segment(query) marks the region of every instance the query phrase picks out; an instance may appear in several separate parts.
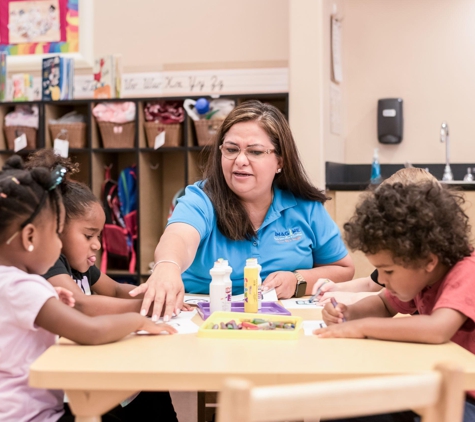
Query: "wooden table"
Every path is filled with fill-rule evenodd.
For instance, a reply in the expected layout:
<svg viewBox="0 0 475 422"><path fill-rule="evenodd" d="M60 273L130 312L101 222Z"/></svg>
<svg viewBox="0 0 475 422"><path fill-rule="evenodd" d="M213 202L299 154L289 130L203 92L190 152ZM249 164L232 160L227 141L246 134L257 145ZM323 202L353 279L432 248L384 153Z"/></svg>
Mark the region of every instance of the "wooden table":
<svg viewBox="0 0 475 422"><path fill-rule="evenodd" d="M338 379L421 372L431 370L436 363L448 360L456 362L465 369L465 388L475 390L475 356L469 352L453 343L433 345L367 340L343 339L322 339L312 336L303 336L296 340L235 340L199 338L195 334L167 336L130 336L116 343L99 346L80 346L67 342L63 342L48 349L32 366L30 372L30 385L34 387L65 390L77 421L86 422L100 421L100 415L137 391L148 390L212 390L219 391L225 378L231 376L243 377L258 385ZM320 319L320 311L307 311L293 312L307 319Z"/></svg>

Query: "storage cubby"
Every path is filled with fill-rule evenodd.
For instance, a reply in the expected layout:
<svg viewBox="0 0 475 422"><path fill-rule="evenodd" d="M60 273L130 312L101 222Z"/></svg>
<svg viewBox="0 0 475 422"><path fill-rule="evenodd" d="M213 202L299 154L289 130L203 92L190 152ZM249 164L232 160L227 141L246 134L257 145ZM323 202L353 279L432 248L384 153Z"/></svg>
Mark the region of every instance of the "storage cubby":
<svg viewBox="0 0 475 422"><path fill-rule="evenodd" d="M58 119L66 114L74 111L86 117L86 142L85 149L89 146L87 142L87 122L89 119L89 109L88 104L75 103L69 102L61 102L60 104L56 103L49 103L45 104L44 109L44 140L45 147L49 148L53 147L54 140L51 135L50 126L50 121ZM76 148L70 148L73 150Z"/></svg>
<svg viewBox="0 0 475 422"><path fill-rule="evenodd" d="M123 169L132 165L136 165L138 193L138 240L136 245L137 261L136 271L108 269L108 275L119 281L137 283L145 281L149 275L149 263L153 261L154 250L166 226L172 200L179 190L201 179L204 166L209 156L209 147L198 146L193 121L186 116L181 126L182 139L179 146L164 146L156 149L149 147L144 126L144 107L147 102L156 101L183 101L185 97L165 97L161 98L147 98L103 100L104 102L125 101L133 101L136 106L135 126L129 147L105 148L99 126L91 112L98 100L81 100L26 103L38 105L40 118L37 136L37 148L54 146L47 123L52 119L56 119L71 111L75 111L86 116L86 148L70 148L69 153L72 160L80 164L80 172L73 178L90 186L95 195L100 198L106 167L111 166L111 177L116 180ZM256 99L276 105L287 117L288 113L288 94L225 95L221 97L234 100L236 105L250 99ZM15 105L24 103L1 103L0 108L0 166L14 151L8 150L3 128L5 114L14 109ZM17 153L25 157L32 151L22 150ZM99 252L96 266L100 267L101 257ZM196 99L200 97L186 97Z"/></svg>

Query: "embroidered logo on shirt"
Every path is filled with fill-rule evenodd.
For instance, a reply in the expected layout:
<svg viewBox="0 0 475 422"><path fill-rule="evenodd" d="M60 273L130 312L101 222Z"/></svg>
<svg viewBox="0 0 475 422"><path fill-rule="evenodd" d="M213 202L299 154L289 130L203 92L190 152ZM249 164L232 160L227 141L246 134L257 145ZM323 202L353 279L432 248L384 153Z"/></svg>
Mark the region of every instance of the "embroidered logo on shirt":
<svg viewBox="0 0 475 422"><path fill-rule="evenodd" d="M275 231L274 238L275 239L277 243L283 243L288 242L295 241L299 240L302 236L301 228L297 227L293 227L295 228L285 230L283 231Z"/></svg>

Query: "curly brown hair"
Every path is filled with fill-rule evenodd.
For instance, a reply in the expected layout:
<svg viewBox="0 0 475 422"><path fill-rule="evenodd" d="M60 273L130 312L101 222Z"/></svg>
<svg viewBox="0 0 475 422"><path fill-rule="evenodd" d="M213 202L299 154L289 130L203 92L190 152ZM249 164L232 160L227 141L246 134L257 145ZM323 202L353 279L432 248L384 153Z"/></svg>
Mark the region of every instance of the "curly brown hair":
<svg viewBox="0 0 475 422"><path fill-rule="evenodd" d="M467 216L461 207L465 198L459 193L432 182L424 182L415 184L406 184L398 183L381 185L376 191L367 193L358 205L352 218L344 226L344 237L351 250L360 250L366 254L375 254L384 250L391 252L395 262L400 262L407 266L416 266L431 253L437 256L442 264L451 267L471 253L473 249L470 243L470 227Z"/></svg>

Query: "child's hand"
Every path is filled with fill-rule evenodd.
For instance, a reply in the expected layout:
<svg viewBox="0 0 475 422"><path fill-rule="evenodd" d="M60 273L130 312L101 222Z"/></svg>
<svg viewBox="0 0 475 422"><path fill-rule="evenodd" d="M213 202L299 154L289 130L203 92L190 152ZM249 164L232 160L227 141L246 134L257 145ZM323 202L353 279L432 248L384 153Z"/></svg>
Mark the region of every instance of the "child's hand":
<svg viewBox="0 0 475 422"><path fill-rule="evenodd" d="M189 304L185 303L183 303L183 307L182 305L181 311L191 311L195 309L195 307Z"/></svg>
<svg viewBox="0 0 475 422"><path fill-rule="evenodd" d="M319 278L313 287L312 292L313 295L318 294L315 300L318 301L320 300L324 293L329 292L335 291L337 290L336 285L334 282L326 278Z"/></svg>
<svg viewBox="0 0 475 422"><path fill-rule="evenodd" d="M362 330L362 320L356 320L354 321L346 322L341 324L333 325L318 329L314 330L313 334L317 335L318 337L325 338L366 338Z"/></svg>
<svg viewBox="0 0 475 422"><path fill-rule="evenodd" d="M62 302L68 306L73 307L74 307L75 303L75 300L72 292L62 287L54 287L58 295L58 299Z"/></svg>
<svg viewBox="0 0 475 422"><path fill-rule="evenodd" d="M339 303L335 308L332 303L327 303L322 312L323 319L327 326L329 325L342 323L345 317L345 314L347 310L347 306L343 304Z"/></svg>
<svg viewBox="0 0 475 422"><path fill-rule="evenodd" d="M143 320L144 320L142 326L136 331L145 331L150 334L160 334L165 332L169 334L173 334L177 333L177 330L171 326L167 324L163 323L156 323L154 322L150 319L144 317Z"/></svg>

